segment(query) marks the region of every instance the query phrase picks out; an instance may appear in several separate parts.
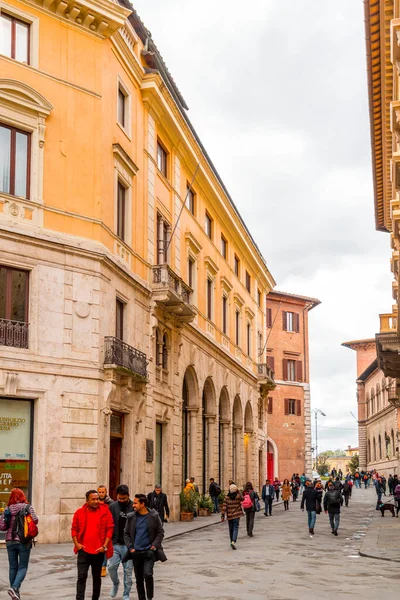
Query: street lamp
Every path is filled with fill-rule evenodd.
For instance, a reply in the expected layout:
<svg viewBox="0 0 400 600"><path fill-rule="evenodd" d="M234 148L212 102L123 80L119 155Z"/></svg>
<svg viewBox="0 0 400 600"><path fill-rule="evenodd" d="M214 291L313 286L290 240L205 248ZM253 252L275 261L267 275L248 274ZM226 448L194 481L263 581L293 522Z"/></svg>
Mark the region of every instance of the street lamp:
<svg viewBox="0 0 400 600"><path fill-rule="evenodd" d="M317 471L318 463L318 416L320 413L320 415L325 417L326 415L322 410L318 409L314 409L310 412L314 413L315 417L315 468Z"/></svg>

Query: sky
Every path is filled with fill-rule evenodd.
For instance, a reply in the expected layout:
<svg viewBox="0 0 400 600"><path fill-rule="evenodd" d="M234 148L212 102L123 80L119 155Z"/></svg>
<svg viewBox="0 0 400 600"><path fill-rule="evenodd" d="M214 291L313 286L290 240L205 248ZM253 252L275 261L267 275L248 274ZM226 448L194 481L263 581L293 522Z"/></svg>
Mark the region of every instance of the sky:
<svg viewBox="0 0 400 600"><path fill-rule="evenodd" d="M149 30L190 109L188 115L267 262L279 290L315 297L322 303L310 312L310 356L312 408L321 409L327 416L318 418L318 447L320 451L357 445L357 423L349 411L357 415L355 352L340 345L345 341L373 337L379 330L379 313L392 312L389 234L375 231L364 31L363 4L361 0L326 2L316 0L253 0L247 11L240 0L133 0L133 5Z"/></svg>

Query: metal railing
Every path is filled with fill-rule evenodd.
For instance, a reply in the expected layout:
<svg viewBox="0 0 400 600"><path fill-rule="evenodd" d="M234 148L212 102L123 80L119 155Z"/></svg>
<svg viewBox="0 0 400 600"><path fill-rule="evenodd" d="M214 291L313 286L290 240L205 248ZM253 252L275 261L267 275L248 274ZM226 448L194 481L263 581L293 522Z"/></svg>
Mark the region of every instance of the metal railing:
<svg viewBox="0 0 400 600"><path fill-rule="evenodd" d="M4 346L27 349L29 340L29 324L25 322L15 321L4 319L0 319L0 345Z"/></svg>
<svg viewBox="0 0 400 600"><path fill-rule="evenodd" d="M127 369L134 373L139 375L144 378L147 378L147 362L146 355L138 350L119 339L111 336L105 336L105 354L104 365L116 365Z"/></svg>
<svg viewBox="0 0 400 600"><path fill-rule="evenodd" d="M169 265L165 264L153 266L153 283L161 285L177 294L185 303L189 304L191 299L192 289L173 271Z"/></svg>

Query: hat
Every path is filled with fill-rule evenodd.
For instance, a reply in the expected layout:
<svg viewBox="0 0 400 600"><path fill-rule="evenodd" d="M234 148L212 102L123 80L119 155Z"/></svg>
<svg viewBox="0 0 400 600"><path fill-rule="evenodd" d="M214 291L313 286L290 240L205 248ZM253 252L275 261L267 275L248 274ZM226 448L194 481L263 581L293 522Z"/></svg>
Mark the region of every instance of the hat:
<svg viewBox="0 0 400 600"><path fill-rule="evenodd" d="M235 484L231 484L229 487L229 492L232 493L237 492L238 490L237 486Z"/></svg>

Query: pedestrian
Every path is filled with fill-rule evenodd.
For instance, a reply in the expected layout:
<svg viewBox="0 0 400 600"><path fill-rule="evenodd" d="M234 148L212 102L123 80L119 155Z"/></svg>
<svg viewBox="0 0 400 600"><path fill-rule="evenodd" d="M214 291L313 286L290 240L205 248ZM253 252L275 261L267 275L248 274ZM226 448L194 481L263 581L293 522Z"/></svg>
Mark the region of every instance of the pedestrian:
<svg viewBox="0 0 400 600"><path fill-rule="evenodd" d="M71 534L74 544L74 551L77 556L77 568L78 574L76 592L76 600L84 600L89 567L91 567L93 584L92 600L99 600L101 588L101 573L104 556L111 558L113 551L111 539L113 534L114 526L112 515L107 505L100 504L97 490L89 490L86 494L86 503L74 513L72 523Z"/></svg>
<svg viewBox="0 0 400 600"><path fill-rule="evenodd" d="M113 518L114 528L112 538L113 550L113 554L108 563L108 570L113 586L110 595L111 598L116 598L120 583L118 571L120 565L127 552L124 537L124 532L127 521L127 517L133 510L133 503L130 497L128 485L121 484L116 487L116 494L117 500L111 504L109 508ZM123 600L129 600L132 584L132 561L123 563L123 577L124 583Z"/></svg>
<svg viewBox="0 0 400 600"><path fill-rule="evenodd" d="M342 491L343 485L341 482L341 481L338 476L337 476L333 484L334 484L334 488L340 492Z"/></svg>
<svg viewBox="0 0 400 600"><path fill-rule="evenodd" d="M334 487L333 482L329 486L328 490L325 494L323 502L324 506L325 513L329 514L329 518L330 524L332 530L332 534L336 536L338 535L338 529L340 521L340 510L343 503L343 497L339 491Z"/></svg>
<svg viewBox="0 0 400 600"><path fill-rule="evenodd" d="M248 537L253 537L254 522L256 509L256 502L259 498L257 493L254 490L253 486L251 482L247 482L244 489L243 496L243 501L242 506L246 515L246 528Z"/></svg>
<svg viewBox="0 0 400 600"><path fill-rule="evenodd" d="M340 482L343 478L343 473L341 469L340 468L338 472L338 476L340 480Z"/></svg>
<svg viewBox="0 0 400 600"><path fill-rule="evenodd" d="M394 499L396 506L396 516L398 517L400 510L400 481L396 486L394 490Z"/></svg>
<svg viewBox="0 0 400 600"><path fill-rule="evenodd" d="M243 514L243 512L241 503L243 499L236 485L232 483L229 487L229 491L224 500L221 513L221 521L225 521L225 516L228 521L231 548L236 551L236 546L238 535L240 519Z"/></svg>
<svg viewBox="0 0 400 600"><path fill-rule="evenodd" d="M327 491L329 486L332 482L333 485L333 481L331 477L326 481L325 486L325 491Z"/></svg>
<svg viewBox="0 0 400 600"><path fill-rule="evenodd" d="M314 529L316 521L317 501L319 496L319 492L313 486L311 480L306 480L305 484L306 486L304 491L302 495L301 506L301 510L304 511L304 505L307 511L308 517L308 525L310 537L314 536Z"/></svg>
<svg viewBox="0 0 400 600"><path fill-rule="evenodd" d="M389 495L393 495L393 479L392 474L389 474L388 481L388 485Z"/></svg>
<svg viewBox="0 0 400 600"><path fill-rule="evenodd" d="M102 485L98 486L97 490L99 497L99 503L102 504L109 506L113 503L113 501L108 495L106 486L102 484ZM101 576L104 577L107 575L107 558L105 555L104 558L101 572Z"/></svg>
<svg viewBox="0 0 400 600"><path fill-rule="evenodd" d="M296 479L293 479L291 484L292 492L292 498L293 502L297 501L299 492L299 488L300 488L299 484Z"/></svg>
<svg viewBox="0 0 400 600"><path fill-rule="evenodd" d="M367 489L368 485L368 480L369 478L366 472L365 474L364 472L363 479L365 489Z"/></svg>
<svg viewBox="0 0 400 600"><path fill-rule="evenodd" d="M138 600L146 600L152 600L154 597L154 575L153 577L154 563L159 557L161 552L163 558L160 560L166 560L165 556L162 550L162 542L164 535L164 529L158 514L155 510L147 508L147 497L143 494L136 494L133 501L133 507L134 511L129 514L126 525L124 535L125 544L128 550L126 560L132 559L135 576Z"/></svg>
<svg viewBox="0 0 400 600"><path fill-rule="evenodd" d="M350 499L352 496L352 491L354 483L352 479L349 479L348 482L350 491L349 496Z"/></svg>
<svg viewBox="0 0 400 600"><path fill-rule="evenodd" d="M282 499L284 503L284 507L285 511L290 509L289 508L289 501L291 494L292 496L292 491L291 486L288 479L284 479L281 490Z"/></svg>
<svg viewBox="0 0 400 600"><path fill-rule="evenodd" d="M383 495L386 496L387 482L385 476L382 476L381 479L381 483L383 491Z"/></svg>
<svg viewBox="0 0 400 600"><path fill-rule="evenodd" d="M23 491L19 488L12 488L5 511L0 516L0 531L6 531L5 539L9 566L9 579L10 587L7 592L11 598L16 600L20 600L20 587L25 578L27 573L32 545L32 539L21 539L22 532L19 527L20 520L19 518L21 511L25 511L21 515L29 513L34 523L38 524L38 518L33 508L28 502Z"/></svg>
<svg viewBox="0 0 400 600"><path fill-rule="evenodd" d="M375 481L374 486L375 484L375 488L377 495L377 505L380 504L384 490L381 478L379 476Z"/></svg>
<svg viewBox="0 0 400 600"><path fill-rule="evenodd" d="M393 477L393 481L392 485L393 495L396 488L398 484L399 486L400 480L399 482L398 476L396 473Z"/></svg>
<svg viewBox="0 0 400 600"><path fill-rule="evenodd" d="M197 498L198 498L199 494L199 488L197 484L195 482L195 477L190 477L190 483L193 487L193 489L195 493ZM198 517L198 512L197 507L198 509L197 503L197 499L196 502L194 509L194 517Z"/></svg>
<svg viewBox="0 0 400 600"><path fill-rule="evenodd" d="M213 513L218 513L220 512L219 507L218 498L221 492L221 490L220 486L216 483L214 478L210 478L209 493L210 496L213 502L214 509Z"/></svg>
<svg viewBox="0 0 400 600"><path fill-rule="evenodd" d="M305 473L303 473L300 477L300 494L302 494L304 490L305 487L305 483L307 479L305 475Z"/></svg>
<svg viewBox="0 0 400 600"><path fill-rule="evenodd" d="M356 488L360 488L360 474L357 470L354 475L354 480Z"/></svg>
<svg viewBox="0 0 400 600"><path fill-rule="evenodd" d="M272 516L272 505L275 493L274 484L273 486L268 478L262 488L262 500L264 501L265 505L264 515L267 516L269 515Z"/></svg>
<svg viewBox="0 0 400 600"><path fill-rule="evenodd" d="M281 483L276 476L275 478L272 485L274 486L275 498L278 503L279 500Z"/></svg>
<svg viewBox="0 0 400 600"><path fill-rule="evenodd" d="M169 508L167 495L162 491L162 487L160 484L156 484L153 492L149 493L147 497L147 505L148 509L154 509L159 515L160 519L162 523L167 523L170 516L170 512Z"/></svg>
<svg viewBox="0 0 400 600"><path fill-rule="evenodd" d="M347 479L343 485L342 493L345 501L345 506L348 507L349 503L349 498L351 494L351 488L349 482L348 483Z"/></svg>

